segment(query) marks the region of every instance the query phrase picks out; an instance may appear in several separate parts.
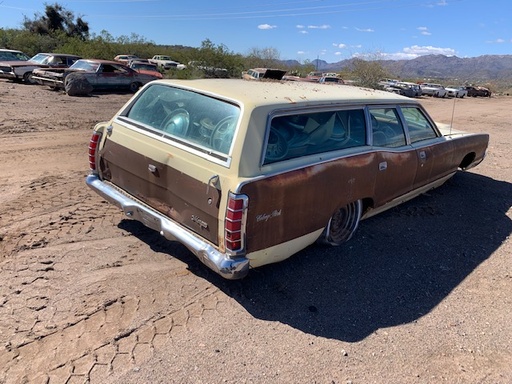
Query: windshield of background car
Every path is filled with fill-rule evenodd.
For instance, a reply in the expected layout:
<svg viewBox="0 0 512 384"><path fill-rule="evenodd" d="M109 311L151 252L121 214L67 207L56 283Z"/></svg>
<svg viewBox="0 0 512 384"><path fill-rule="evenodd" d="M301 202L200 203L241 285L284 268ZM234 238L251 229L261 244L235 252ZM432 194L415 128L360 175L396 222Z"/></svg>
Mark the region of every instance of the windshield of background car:
<svg viewBox="0 0 512 384"><path fill-rule="evenodd" d="M39 53L40 54L37 54L31 58L30 57L30 61L35 62L41 64L45 64L45 63L48 59L48 55L43 54Z"/></svg>
<svg viewBox="0 0 512 384"><path fill-rule="evenodd" d="M14 51L0 51L0 60L5 61L27 61L31 58L30 57L22 52Z"/></svg>
<svg viewBox="0 0 512 384"><path fill-rule="evenodd" d="M240 114L240 109L237 105L202 94L174 87L158 84L154 84L144 89L127 111L121 115L133 121L140 127L158 135L190 148L198 150L202 153L211 154L215 152L229 155Z"/></svg>
<svg viewBox="0 0 512 384"><path fill-rule="evenodd" d="M70 68L70 69L79 70L85 71L96 72L96 71L100 65L99 63L82 60L77 60Z"/></svg>

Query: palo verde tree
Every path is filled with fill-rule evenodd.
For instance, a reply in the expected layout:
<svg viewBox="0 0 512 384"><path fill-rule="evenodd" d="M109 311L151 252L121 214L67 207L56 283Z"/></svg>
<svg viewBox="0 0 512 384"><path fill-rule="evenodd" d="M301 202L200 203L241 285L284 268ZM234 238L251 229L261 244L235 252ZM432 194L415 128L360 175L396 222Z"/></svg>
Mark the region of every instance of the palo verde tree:
<svg viewBox="0 0 512 384"><path fill-rule="evenodd" d="M351 70L352 68L352 75L356 80L357 84L361 86L376 89L380 88L378 84L381 79L388 77L388 73L384 68L379 60L364 60L360 58L356 58L352 60Z"/></svg>

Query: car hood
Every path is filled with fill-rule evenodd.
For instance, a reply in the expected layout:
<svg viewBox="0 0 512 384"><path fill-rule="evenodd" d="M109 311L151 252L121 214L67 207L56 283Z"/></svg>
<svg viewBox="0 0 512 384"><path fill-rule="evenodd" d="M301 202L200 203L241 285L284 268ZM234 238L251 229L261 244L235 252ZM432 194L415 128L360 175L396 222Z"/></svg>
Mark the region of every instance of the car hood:
<svg viewBox="0 0 512 384"><path fill-rule="evenodd" d="M15 61L1 61L0 64L5 66L18 67L24 67L28 66L44 68L42 67L47 67L48 66L37 63L28 61L19 61L13 60Z"/></svg>

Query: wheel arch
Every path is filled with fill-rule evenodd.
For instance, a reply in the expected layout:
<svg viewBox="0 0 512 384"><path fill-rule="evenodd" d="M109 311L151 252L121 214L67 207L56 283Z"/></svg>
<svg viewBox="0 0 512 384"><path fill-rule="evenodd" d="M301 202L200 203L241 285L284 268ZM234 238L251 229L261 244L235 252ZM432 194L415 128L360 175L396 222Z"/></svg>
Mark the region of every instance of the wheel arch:
<svg viewBox="0 0 512 384"><path fill-rule="evenodd" d="M459 168L463 170L467 168L468 166L472 164L476 157L476 153L475 152L471 152L467 154L466 154L459 165Z"/></svg>

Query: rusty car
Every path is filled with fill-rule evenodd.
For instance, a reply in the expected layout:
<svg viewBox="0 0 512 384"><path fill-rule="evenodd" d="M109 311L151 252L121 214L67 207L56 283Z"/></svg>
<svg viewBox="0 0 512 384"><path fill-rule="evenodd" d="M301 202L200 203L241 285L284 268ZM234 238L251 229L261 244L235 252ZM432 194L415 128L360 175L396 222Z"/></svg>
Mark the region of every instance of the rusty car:
<svg viewBox="0 0 512 384"><path fill-rule="evenodd" d="M242 72L242 79L249 80L263 80L261 79L270 80L281 80L286 73L285 70L269 68L254 68L246 71Z"/></svg>
<svg viewBox="0 0 512 384"><path fill-rule="evenodd" d="M80 59L68 68L41 68L33 71L32 78L38 83L42 85L46 85L53 89L65 89L68 76L73 73L78 74L89 83L94 91L117 90L128 90L135 93L142 85L159 78L157 76L148 74L140 73L116 61L93 59Z"/></svg>
<svg viewBox="0 0 512 384"><path fill-rule="evenodd" d="M492 93L488 88L481 86L466 86L465 88L467 92L467 96L470 97L491 97Z"/></svg>
<svg viewBox="0 0 512 384"><path fill-rule="evenodd" d="M136 60L132 60L127 64L129 68L130 68L136 71L136 72L151 75L156 77L160 79L164 78L163 77L162 73L159 71L157 65L149 62L148 61Z"/></svg>
<svg viewBox="0 0 512 384"><path fill-rule="evenodd" d="M473 168L485 158L489 137L486 133L464 133L436 124L419 102L396 94L358 87L330 87L308 82L250 81L239 79L199 79L195 80L157 80L146 85L108 121L96 123L90 140L88 156L90 171L85 183L106 200L118 206L129 219L137 220L170 240L182 243L208 267L227 279L243 278L253 268L283 260L316 242L337 246L351 238L360 221L442 185L458 171Z"/></svg>
<svg viewBox="0 0 512 384"><path fill-rule="evenodd" d="M0 49L0 78L18 82L24 82L28 84L32 84L31 74L34 69L47 66L30 60L32 59L26 54L18 50Z"/></svg>

